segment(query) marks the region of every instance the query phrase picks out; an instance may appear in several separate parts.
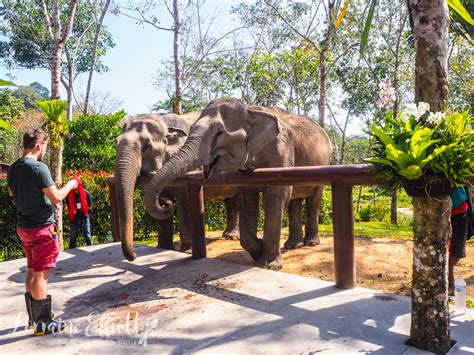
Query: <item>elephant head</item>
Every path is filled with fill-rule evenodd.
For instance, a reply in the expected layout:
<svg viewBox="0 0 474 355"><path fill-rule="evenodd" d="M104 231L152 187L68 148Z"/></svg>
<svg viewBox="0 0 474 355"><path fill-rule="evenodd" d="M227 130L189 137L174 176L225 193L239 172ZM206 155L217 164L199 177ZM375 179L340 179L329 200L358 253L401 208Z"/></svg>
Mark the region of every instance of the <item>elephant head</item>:
<svg viewBox="0 0 474 355"><path fill-rule="evenodd" d="M144 186L150 181L152 172L161 168L166 160L176 153L186 140L190 125L185 119L175 115L157 115L152 114L138 116L128 121L124 126L121 133L116 139L115 181L117 200L119 207L119 215L120 237L124 256L132 262L136 256L133 245L133 209L134 191L137 186Z"/></svg>
<svg viewBox="0 0 474 355"><path fill-rule="evenodd" d="M159 196L165 186L176 178L203 165L206 179L219 171L253 170L253 162L259 151L268 143L280 134L280 122L276 115L256 107L250 107L235 99L212 100L206 107L197 120L191 127L187 141L177 154L172 157L161 169L156 172L149 185L145 194L145 206L149 214L158 219L166 219L172 214L174 209L172 205L163 206L159 201Z"/></svg>

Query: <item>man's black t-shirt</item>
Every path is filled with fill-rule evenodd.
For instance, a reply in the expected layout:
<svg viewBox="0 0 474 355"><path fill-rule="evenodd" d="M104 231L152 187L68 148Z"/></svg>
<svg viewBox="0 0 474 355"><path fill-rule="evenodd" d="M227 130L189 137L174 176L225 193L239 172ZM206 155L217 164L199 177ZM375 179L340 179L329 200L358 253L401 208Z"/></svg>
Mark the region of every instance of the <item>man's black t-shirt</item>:
<svg viewBox="0 0 474 355"><path fill-rule="evenodd" d="M11 165L8 171L7 176L8 186L12 192L17 211L18 217L17 225L21 227L32 228L36 228L48 225L54 223L53 205L47 196L41 190L54 185L51 175L46 165L33 158L20 158Z"/></svg>

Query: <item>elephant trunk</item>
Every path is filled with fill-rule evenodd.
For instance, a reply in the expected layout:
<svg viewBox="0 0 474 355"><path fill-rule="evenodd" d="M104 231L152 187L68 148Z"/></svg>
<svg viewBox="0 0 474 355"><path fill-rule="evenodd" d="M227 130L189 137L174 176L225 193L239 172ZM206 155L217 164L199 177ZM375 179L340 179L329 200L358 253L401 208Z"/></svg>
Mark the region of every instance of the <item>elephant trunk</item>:
<svg viewBox="0 0 474 355"><path fill-rule="evenodd" d="M184 145L177 154L176 154L158 170L146 189L145 197L144 201L147 212L153 217L157 219L165 219L171 217L174 211L174 206L171 204L167 204L162 206L159 202L159 196L167 184L186 173L196 169L202 165L202 162L199 156L200 143L202 138L196 135L189 137Z"/></svg>
<svg viewBox="0 0 474 355"><path fill-rule="evenodd" d="M140 170L141 165L140 152L137 147L119 147L117 149L117 155L115 167L115 184L118 207L120 237L123 253L127 260L132 261L136 258L136 254L134 250L133 239L133 228L134 224L133 213L133 209L134 193L136 180Z"/></svg>

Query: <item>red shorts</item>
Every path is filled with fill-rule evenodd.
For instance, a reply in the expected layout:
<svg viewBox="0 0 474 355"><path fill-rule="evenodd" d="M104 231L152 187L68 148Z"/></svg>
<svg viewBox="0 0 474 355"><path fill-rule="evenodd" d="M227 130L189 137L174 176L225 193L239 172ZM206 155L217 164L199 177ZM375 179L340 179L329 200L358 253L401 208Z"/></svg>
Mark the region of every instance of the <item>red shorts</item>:
<svg viewBox="0 0 474 355"><path fill-rule="evenodd" d="M32 269L36 272L47 270L47 269L56 267L56 261L59 254L59 244L57 239L56 228L55 224L50 224L50 225L38 228L26 228L17 226L17 232L22 242L27 260L27 267Z"/></svg>

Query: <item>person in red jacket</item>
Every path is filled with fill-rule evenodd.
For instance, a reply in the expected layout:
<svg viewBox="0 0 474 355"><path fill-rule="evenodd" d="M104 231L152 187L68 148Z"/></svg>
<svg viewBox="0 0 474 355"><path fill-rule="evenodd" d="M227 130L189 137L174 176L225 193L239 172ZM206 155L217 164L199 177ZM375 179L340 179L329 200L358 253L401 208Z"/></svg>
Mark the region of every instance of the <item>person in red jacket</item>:
<svg viewBox="0 0 474 355"><path fill-rule="evenodd" d="M78 187L69 193L67 201L68 205L70 226L69 249L76 248L77 242L77 235L81 232L83 233L86 239L86 243L88 246L93 245L91 234L89 211L92 204L92 199L90 193L84 188L80 179L76 178L78 183Z"/></svg>
<svg viewBox="0 0 474 355"><path fill-rule="evenodd" d="M466 252L465 248L466 242L473 235L472 216L472 208L468 189L464 187L460 187L450 196L452 203L451 218L452 234L449 246L449 269L448 276L449 286L448 288L450 297L454 295L454 267L456 266L460 259L466 257Z"/></svg>

